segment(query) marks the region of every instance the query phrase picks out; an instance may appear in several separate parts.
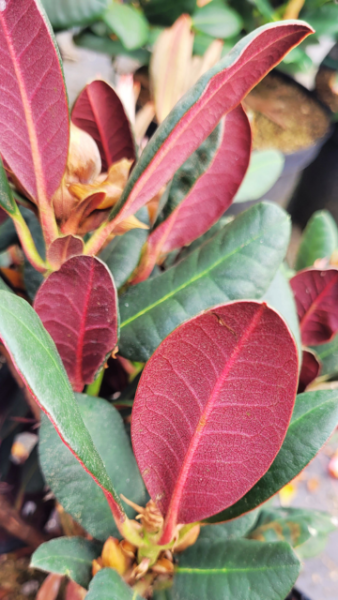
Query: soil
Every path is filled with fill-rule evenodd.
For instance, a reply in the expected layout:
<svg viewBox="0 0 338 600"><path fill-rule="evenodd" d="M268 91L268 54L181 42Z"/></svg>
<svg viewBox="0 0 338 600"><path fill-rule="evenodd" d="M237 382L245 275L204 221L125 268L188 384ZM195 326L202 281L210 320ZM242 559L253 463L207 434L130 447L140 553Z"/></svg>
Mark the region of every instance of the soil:
<svg viewBox="0 0 338 600"><path fill-rule="evenodd" d="M328 111L304 88L292 80L278 73L274 72L265 77L252 91L247 97L244 104L248 111L253 133L253 149L261 149L276 148L287 154L296 152L312 146L328 132L330 125L330 119Z"/></svg>
<svg viewBox="0 0 338 600"><path fill-rule="evenodd" d="M18 557L16 553L11 554L5 554L0 556L0 599L13 600L35 600L37 592L46 576L45 574L40 571L29 569L30 557L24 556Z"/></svg>

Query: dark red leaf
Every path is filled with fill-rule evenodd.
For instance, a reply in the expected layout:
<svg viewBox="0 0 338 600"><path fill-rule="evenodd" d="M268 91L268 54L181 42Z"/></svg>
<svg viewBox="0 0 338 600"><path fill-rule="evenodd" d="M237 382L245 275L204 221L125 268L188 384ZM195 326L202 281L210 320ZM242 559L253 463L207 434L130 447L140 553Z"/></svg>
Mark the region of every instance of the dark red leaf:
<svg viewBox="0 0 338 600"><path fill-rule="evenodd" d="M190 243L203 234L218 220L229 207L243 179L249 163L251 148L251 128L243 108L239 106L225 117L222 122L223 131L219 147L209 168L200 177L187 195L171 214L150 236L147 243L147 251L143 257L142 264L143 268L132 283L138 283L147 277L151 272L160 254L166 253Z"/></svg>
<svg viewBox="0 0 338 600"><path fill-rule="evenodd" d="M0 66L1 77L0 100L0 151L10 168L30 195L41 204L50 199L60 183L66 165L68 150L69 122L67 100L59 57L43 15L39 7L34 0L3 0L1 4L0 17Z"/></svg>
<svg viewBox="0 0 338 600"><path fill-rule="evenodd" d="M321 366L319 361L314 352L307 350L303 350L301 371L299 376L298 393L302 393L306 389L308 385L318 377L320 370Z"/></svg>
<svg viewBox="0 0 338 600"><path fill-rule="evenodd" d="M83 252L84 244L82 239L71 235L68 235L63 237L57 238L51 245L48 249L47 254L47 258L49 262L54 269L59 269L63 263L73 256L81 255Z"/></svg>
<svg viewBox="0 0 338 600"><path fill-rule="evenodd" d="M76 256L64 263L60 270L50 275L40 288L35 298L34 307L45 327L54 340L70 380L75 391L82 391L84 385L92 382L98 370L117 343L117 300L115 287L110 272L102 262L96 258L85 256Z"/></svg>
<svg viewBox="0 0 338 600"><path fill-rule="evenodd" d="M94 81L86 86L77 99L72 112L72 122L77 126L91 135L96 142L100 152L102 163L102 170L107 171L110 165L124 158L135 160L136 155L133 136L130 124L125 112L121 101L113 88L103 81Z"/></svg>
<svg viewBox="0 0 338 600"><path fill-rule="evenodd" d="M294 406L298 376L298 361L295 343L285 323L276 312L263 303L243 301L220 306L185 323L164 340L147 364L141 378L133 408L132 441L138 464L150 494L166 517L165 529L161 543L166 543L172 536L176 524L194 522L208 517L233 504L247 492L268 469L282 445Z"/></svg>
<svg viewBox="0 0 338 600"><path fill-rule="evenodd" d="M332 338L338 330L338 269L332 269L322 270L314 269L307 269L297 273L290 281L296 303L298 316L300 323L301 338L304 345L315 345L325 343L332 339Z"/></svg>

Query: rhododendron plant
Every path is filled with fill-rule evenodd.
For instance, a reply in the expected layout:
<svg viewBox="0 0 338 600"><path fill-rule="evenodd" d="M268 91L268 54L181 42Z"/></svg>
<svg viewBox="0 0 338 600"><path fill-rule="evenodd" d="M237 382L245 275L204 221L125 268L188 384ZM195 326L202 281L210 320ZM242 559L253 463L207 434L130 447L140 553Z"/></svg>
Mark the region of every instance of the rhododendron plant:
<svg viewBox="0 0 338 600"><path fill-rule="evenodd" d="M337 424L338 406L334 391L307 393L296 398L299 375L299 333L291 293L281 268L291 230L287 215L277 206L261 203L232 220L223 219L246 173L250 155L250 126L240 101L291 50L313 30L302 21L286 21L262 27L243 39L231 52L207 71L173 108L139 156L127 116L114 89L102 80L88 84L74 104L69 128L67 99L59 55L45 16L37 0L7 0L0 11L1 90L0 143L1 156L0 203L14 223L25 257L43 277L32 304L8 291L0 291L0 338L14 366L42 413L39 448L41 466L46 481L60 504L83 527L84 537L59 538L42 545L31 559L36 568L67 575L89 591L87 598L135 599L141 597L188 599L230 598L283 600L298 576L300 563L293 549L310 537L308 524L299 526L299 534L290 539L244 537L257 530L261 505L305 468ZM122 389L114 405L96 396L106 360L112 353L129 371L142 370L132 408L130 443L120 411L124 405ZM19 206L23 204L39 218L45 246L45 257L39 252ZM311 318L304 317L301 326L302 340L310 328ZM321 278L330 296L331 272ZM328 518L314 513L311 522L320 523ZM284 295L290 304L287 310L277 300ZM304 432L311 437L311 445L305 444ZM333 316L328 328L337 329ZM287 530L288 516L282 515Z"/></svg>

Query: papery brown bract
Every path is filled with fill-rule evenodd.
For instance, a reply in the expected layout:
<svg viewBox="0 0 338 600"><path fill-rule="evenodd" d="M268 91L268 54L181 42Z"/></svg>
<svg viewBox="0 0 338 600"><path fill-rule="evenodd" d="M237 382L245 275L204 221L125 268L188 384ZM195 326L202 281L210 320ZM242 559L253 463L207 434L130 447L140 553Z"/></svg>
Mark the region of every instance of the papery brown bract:
<svg viewBox="0 0 338 600"><path fill-rule="evenodd" d="M307 269L297 273L290 281L290 284L294 294L300 326L302 342L305 346L321 344L330 341L338 330L338 269L327 269L323 270L315 269Z"/></svg>
<svg viewBox="0 0 338 600"><path fill-rule="evenodd" d="M35 299L34 307L45 327L53 339L61 357L71 383L74 390L80 392L85 385L93 381L97 372L104 362L107 356L114 348L117 342L117 300L115 286L110 273L106 266L97 258L85 256L75 256L64 263L58 271L50 275L40 288Z"/></svg>
<svg viewBox="0 0 338 600"><path fill-rule="evenodd" d="M135 455L142 475L152 498L166 517L165 528L161 543L169 543L177 523L190 523L204 519L233 504L247 492L268 469L282 445L291 416L295 400L298 376L298 361L295 343L285 323L276 312L263 303L244 301L220 306L183 324L165 339L146 365L139 384L133 408L132 425L132 441Z"/></svg>
<svg viewBox="0 0 338 600"><path fill-rule="evenodd" d="M78 198L74 195L70 189L71 184L88 184L94 182L101 172L101 160L98 148L93 138L85 132L78 128L72 122L70 130L70 140L68 157L66 170L61 184L53 196L53 207L57 218L62 224L66 221L74 207L79 203Z"/></svg>
<svg viewBox="0 0 338 600"><path fill-rule="evenodd" d="M124 158L134 161L136 157L133 137L130 124L125 112L121 101L113 88L103 81L97 80L87 85L76 100L71 117L73 123L86 132L95 140L100 152L102 163L102 170L107 171L112 164L117 162Z"/></svg>

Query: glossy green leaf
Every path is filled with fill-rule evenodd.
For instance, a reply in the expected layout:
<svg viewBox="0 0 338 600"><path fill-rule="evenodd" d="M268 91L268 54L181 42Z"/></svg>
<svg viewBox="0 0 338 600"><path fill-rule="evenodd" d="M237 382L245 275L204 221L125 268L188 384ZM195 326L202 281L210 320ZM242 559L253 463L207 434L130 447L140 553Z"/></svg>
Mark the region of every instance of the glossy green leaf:
<svg viewBox="0 0 338 600"><path fill-rule="evenodd" d="M20 209L30 231L35 245L41 257L45 260L46 254L45 244L41 226L39 221L35 214L30 210L24 207ZM43 275L33 267L25 256L24 261L23 274L25 286L29 298L33 301L38 290L44 280Z"/></svg>
<svg viewBox="0 0 338 600"><path fill-rule="evenodd" d="M338 246L338 231L336 223L328 211L324 210L315 212L309 221L304 231L297 255L295 267L297 271L313 266L314 262L318 259L329 258L333 252Z"/></svg>
<svg viewBox="0 0 338 600"><path fill-rule="evenodd" d="M10 188L5 170L3 166L3 163L0 156L0 207L4 209L8 214L13 215L17 212L17 206Z"/></svg>
<svg viewBox="0 0 338 600"><path fill-rule="evenodd" d="M242 20L240 15L233 9L225 5L222 0L213 0L195 11L192 18L193 20L193 26L196 30L214 37L222 39L235 36L242 30Z"/></svg>
<svg viewBox="0 0 338 600"><path fill-rule="evenodd" d="M286 541L295 548L305 543L311 536L326 535L336 529L333 517L329 514L313 510L309 510L296 508L280 508L276 509L265 509L261 512L256 528L247 536L251 539L267 542Z"/></svg>
<svg viewBox="0 0 338 600"><path fill-rule="evenodd" d="M329 2L315 9L304 13L304 18L315 30L317 36L325 35L328 36L333 36L338 33L338 5L334 2Z"/></svg>
<svg viewBox="0 0 338 600"><path fill-rule="evenodd" d="M289 327L296 341L299 357L302 357L302 346L301 342L299 324L296 307L293 294L287 278L285 274L285 267L282 265L277 272L271 284L262 299L266 301L273 308L278 311Z"/></svg>
<svg viewBox="0 0 338 600"><path fill-rule="evenodd" d="M68 29L77 25L83 26L92 22L100 18L107 6L110 0L59 0L56 2L53 0L42 0L45 10L54 29Z"/></svg>
<svg viewBox="0 0 338 600"><path fill-rule="evenodd" d="M206 172L214 158L220 143L222 132L222 128L218 125L214 130L202 143L199 147L184 163L175 174L171 184L167 202L164 207L162 214L156 225L167 218L184 199L190 191L197 180Z"/></svg>
<svg viewBox="0 0 338 600"><path fill-rule="evenodd" d="M141 597L129 587L115 570L106 568L100 571L97 574L92 580L89 586L89 591L86 596L86 600L142 600Z"/></svg>
<svg viewBox="0 0 338 600"><path fill-rule="evenodd" d="M335 377L338 373L338 335L336 335L331 342L311 347L315 352L317 356L321 363L320 375L327 378L331 378Z"/></svg>
<svg viewBox="0 0 338 600"><path fill-rule="evenodd" d="M206 525L201 527L200 533L198 539L198 543L202 540L218 541L219 540L230 540L246 536L255 525L259 515L259 509L258 509L234 520L216 525Z"/></svg>
<svg viewBox="0 0 338 600"><path fill-rule="evenodd" d="M182 249L179 256L181 258L185 258L189 254L198 248L203 244L208 241L214 236L229 223L235 219L231 216L229 217L225 216L220 219L204 234L198 238L188 246Z"/></svg>
<svg viewBox="0 0 338 600"><path fill-rule="evenodd" d="M174 581L172 595L175 600L208 600L212 599L223 600L284 600L296 580L300 570L300 562L289 545L283 542L270 544L241 539L236 540L212 542L208 541L202 541L189 548L180 558Z"/></svg>
<svg viewBox="0 0 338 600"><path fill-rule="evenodd" d="M141 255L142 248L148 236L149 232L143 229L133 229L121 236L116 236L100 254L100 259L104 261L111 272L113 276L117 290L128 280L137 266ZM148 213L147 208L142 208L135 216L147 225L149 224Z"/></svg>
<svg viewBox="0 0 338 600"><path fill-rule="evenodd" d="M272 149L252 152L248 170L233 202L237 203L256 200L264 196L276 182L280 176L283 170L285 160L283 155L280 151Z"/></svg>
<svg viewBox="0 0 338 600"><path fill-rule="evenodd" d="M0 291L5 291L11 293L12 293L12 291L3 280L0 276Z"/></svg>
<svg viewBox="0 0 338 600"><path fill-rule="evenodd" d="M298 475L314 457L334 430L338 424L338 390L321 390L314 392L309 392L298 395L288 431L280 451L268 471L246 495L231 507L206 521L216 523L233 519L250 511L262 504Z"/></svg>
<svg viewBox="0 0 338 600"><path fill-rule="evenodd" d="M19 243L17 234L15 229L14 224L11 218L7 218L0 226L0 252L4 252L12 245Z"/></svg>
<svg viewBox="0 0 338 600"><path fill-rule="evenodd" d="M110 56L123 55L128 56L138 61L142 65L148 65L150 58L150 53L147 49L127 50L119 40L113 40L107 36L102 37L89 32L86 30L73 38L77 45L97 52L112 55Z"/></svg>
<svg viewBox="0 0 338 600"><path fill-rule="evenodd" d="M186 320L215 305L238 299L253 299L260 298L268 287L285 254L289 238L290 227L288 215L277 206L265 203L261 203L238 216L235 220L224 227L220 232L173 267L162 274L132 287L120 298L121 334L119 345L121 354L131 359L144 361L148 359L160 343L173 329Z"/></svg>
<svg viewBox="0 0 338 600"><path fill-rule="evenodd" d="M125 47L130 50L136 49L141 47L147 42L149 31L147 21L142 13L132 6L113 1L108 6L102 17L110 32L116 34L122 42Z"/></svg>
<svg viewBox="0 0 338 600"><path fill-rule="evenodd" d="M34 553L31 560L31 567L45 571L67 576L83 587L87 587L91 578L92 565L92 561L100 555L101 546L97 542L93 542L80 537L61 537L42 544Z"/></svg>
<svg viewBox="0 0 338 600"><path fill-rule="evenodd" d="M40 319L33 309L25 300L7 292L0 292L0 338L10 354L15 367L38 404L53 423L64 442L71 450L83 466L97 482L104 491L111 508L119 519L123 519L122 506L109 478L102 460L83 421L59 354L52 339L43 326Z"/></svg>
<svg viewBox="0 0 338 600"><path fill-rule="evenodd" d="M155 25L166 25L164 26L172 25L174 22L181 14L186 13L191 14L194 10L196 6L196 0L141 0L140 2L149 21Z"/></svg>
<svg viewBox="0 0 338 600"><path fill-rule="evenodd" d="M40 431L39 453L41 466L47 483L62 506L69 513L95 538L105 541L109 535L118 536L118 532L110 510L102 491L95 483L90 476L81 466L67 447L63 444L49 420L43 416ZM110 478L116 490L140 505L144 505L146 501L146 492L119 412L105 400L87 395L75 394L80 414L88 430ZM128 507L126 511L130 516L134 516L134 511Z"/></svg>

